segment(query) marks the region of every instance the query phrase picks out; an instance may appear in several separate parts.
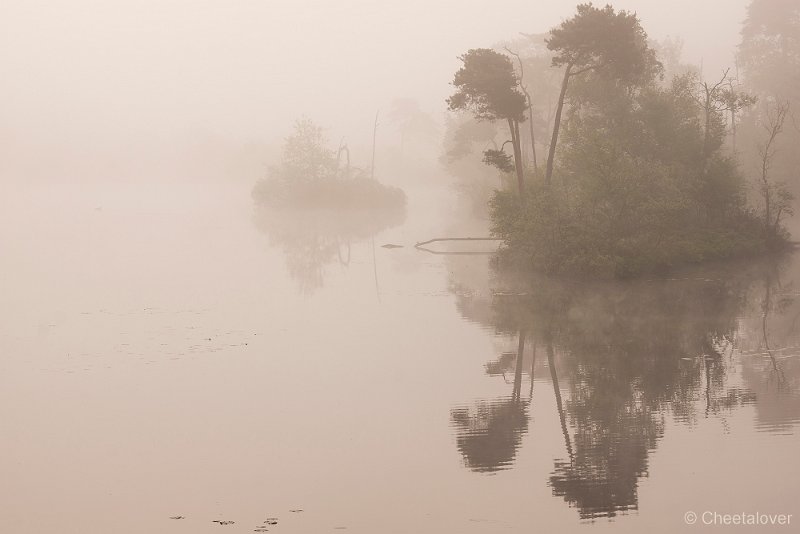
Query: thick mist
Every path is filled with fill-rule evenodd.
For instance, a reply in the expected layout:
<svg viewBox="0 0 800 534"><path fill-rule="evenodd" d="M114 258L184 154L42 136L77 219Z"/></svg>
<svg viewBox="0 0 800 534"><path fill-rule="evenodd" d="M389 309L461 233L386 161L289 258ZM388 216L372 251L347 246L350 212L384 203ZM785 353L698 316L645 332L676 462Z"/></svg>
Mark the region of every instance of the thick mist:
<svg viewBox="0 0 800 534"><path fill-rule="evenodd" d="M103 180L190 178L199 175L229 180L246 173L248 181L289 132L295 119L305 116L324 126L334 143L343 137L366 159L376 109L387 113L395 98L413 98L429 113L441 115L459 55L469 48L492 45L521 33L543 33L573 13L575 1L438 2L308 1L128 1L112 2L79 0L75 2L5 2L0 8L0 63L4 80L0 88L0 141L2 179ZM637 11L651 38L677 37L684 41L684 60L714 72L732 64L747 1L741 0L672 1L632 0L616 2L615 7ZM396 140L396 130L385 117L380 132L382 141Z"/></svg>
<svg viewBox="0 0 800 534"><path fill-rule="evenodd" d="M800 191L800 0L627 0L577 5L579 0L0 0L0 532L92 534L300 533L397 534L757 532L794 532L800 517L800 261L796 209Z"/></svg>

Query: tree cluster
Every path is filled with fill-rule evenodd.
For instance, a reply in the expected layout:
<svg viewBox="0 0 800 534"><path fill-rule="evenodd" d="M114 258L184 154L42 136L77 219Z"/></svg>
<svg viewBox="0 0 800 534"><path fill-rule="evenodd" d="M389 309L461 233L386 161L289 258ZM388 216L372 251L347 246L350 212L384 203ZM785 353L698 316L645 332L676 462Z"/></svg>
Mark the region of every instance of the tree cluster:
<svg viewBox="0 0 800 534"><path fill-rule="evenodd" d="M756 97L744 91L727 71L715 82L704 81L696 71L687 68L665 81L664 68L635 14L582 4L575 15L551 31L547 43L553 67L562 70L544 173L535 168L526 175L517 191L499 190L491 201L493 232L505 241L505 256L524 261L528 266L548 272L623 277L672 268L677 265L757 253L783 245L787 238L780 219L791 212L791 195L771 181L769 173L775 159L775 143L769 144L769 134L762 146L762 171L757 185L767 205L761 210L747 207L748 184L727 141L740 116L755 105ZM523 90L510 58L494 51L473 50L464 56L464 66L455 76L456 93L449 101L451 109L470 109L479 120L508 119L513 143L519 138L517 124L524 119L529 92ZM503 146L485 151L484 161L505 171L522 166L515 147L513 158L503 152ZM766 129L776 139L786 127L788 114L777 111Z"/></svg>
<svg viewBox="0 0 800 534"><path fill-rule="evenodd" d="M256 184L252 193L254 200L261 205L285 209L299 208L340 210L345 209L375 210L386 209L405 209L406 197L402 190L384 185L374 179L364 170L350 165L350 154L346 144L341 144L337 152L327 147L323 129L308 119L301 119L296 122L293 133L285 141L280 163L269 168L267 176Z"/></svg>

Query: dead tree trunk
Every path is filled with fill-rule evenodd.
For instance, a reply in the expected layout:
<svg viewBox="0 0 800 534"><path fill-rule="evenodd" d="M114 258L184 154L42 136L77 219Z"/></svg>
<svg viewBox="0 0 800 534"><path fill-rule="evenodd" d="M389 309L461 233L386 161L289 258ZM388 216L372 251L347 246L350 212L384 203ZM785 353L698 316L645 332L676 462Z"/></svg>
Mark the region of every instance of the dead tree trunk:
<svg viewBox="0 0 800 534"><path fill-rule="evenodd" d="M768 112L768 123L764 125L767 135L767 140L760 152L761 160L761 191L764 202L764 225L767 232L777 233L781 215L786 206L776 205L776 200L772 196L776 186L770 181L770 170L776 150L774 145L776 140L782 131L789 108L788 104L779 104L773 114ZM773 209L778 212L773 225L772 214Z"/></svg>
<svg viewBox="0 0 800 534"><path fill-rule="evenodd" d="M339 148L337 152L337 172L339 167L342 152L344 152L346 156L346 166L345 177L349 178L350 172L350 153L348 145L344 141L344 139L341 140Z"/></svg>
<svg viewBox="0 0 800 534"><path fill-rule="evenodd" d="M373 133L372 159L371 162L371 178L374 179L375 160L376 138L378 123L379 110L377 111L375 117Z"/></svg>
<svg viewBox="0 0 800 534"><path fill-rule="evenodd" d="M533 126L532 99L524 83L524 67L521 58L518 53L512 51L506 47L505 50L517 58L520 71L520 81L519 85L525 96L528 110L529 126L533 163L534 169L538 169L537 152L536 153L535 139Z"/></svg>

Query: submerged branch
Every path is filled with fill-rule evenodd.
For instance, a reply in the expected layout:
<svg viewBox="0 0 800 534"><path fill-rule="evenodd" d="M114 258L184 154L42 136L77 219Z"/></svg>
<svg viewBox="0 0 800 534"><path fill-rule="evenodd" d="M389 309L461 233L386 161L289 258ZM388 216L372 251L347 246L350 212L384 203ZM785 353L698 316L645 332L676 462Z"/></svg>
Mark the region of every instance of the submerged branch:
<svg viewBox="0 0 800 534"><path fill-rule="evenodd" d="M425 241L415 243L415 248L419 248L423 246L434 242L451 241L501 241L501 238L489 237L452 237L448 238L436 238Z"/></svg>

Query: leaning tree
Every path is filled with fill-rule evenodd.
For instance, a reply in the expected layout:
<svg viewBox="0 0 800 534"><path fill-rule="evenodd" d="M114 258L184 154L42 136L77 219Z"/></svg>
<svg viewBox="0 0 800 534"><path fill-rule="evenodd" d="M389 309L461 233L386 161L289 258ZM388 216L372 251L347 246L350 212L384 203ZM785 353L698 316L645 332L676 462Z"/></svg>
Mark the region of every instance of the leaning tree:
<svg viewBox="0 0 800 534"><path fill-rule="evenodd" d="M507 120L511 138L498 149L489 149L484 152L484 162L497 167L506 172L515 170L520 196L524 191L525 183L521 152L519 123L525 120L526 97L519 89L519 82L512 63L508 57L491 49L472 49L459 58L464 64L456 73L453 84L458 90L447 100L450 110L468 110L479 120ZM506 143L511 143L513 150L513 158L503 151Z"/></svg>
<svg viewBox="0 0 800 534"><path fill-rule="evenodd" d="M565 66L555 118L547 162L545 180L548 185L551 181L562 113L570 80L585 73L593 73L600 77L615 80L624 85L641 86L659 74L662 68L656 58L655 51L648 46L647 37L635 13L623 11L615 12L611 6L598 8L589 3L577 6L577 14L552 30L546 46L555 53L552 63L555 67Z"/></svg>

